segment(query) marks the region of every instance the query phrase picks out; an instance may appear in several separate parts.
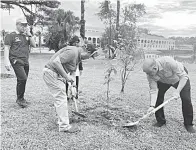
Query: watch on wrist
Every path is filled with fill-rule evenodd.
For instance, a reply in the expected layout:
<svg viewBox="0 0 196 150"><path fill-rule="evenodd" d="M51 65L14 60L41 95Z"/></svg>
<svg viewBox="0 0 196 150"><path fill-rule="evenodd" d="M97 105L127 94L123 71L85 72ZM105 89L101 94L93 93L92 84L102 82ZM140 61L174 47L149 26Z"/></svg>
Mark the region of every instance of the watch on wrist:
<svg viewBox="0 0 196 150"><path fill-rule="evenodd" d="M150 105L150 107L156 108L155 107L155 106Z"/></svg>
<svg viewBox="0 0 196 150"><path fill-rule="evenodd" d="M28 35L28 37L32 37L32 35Z"/></svg>

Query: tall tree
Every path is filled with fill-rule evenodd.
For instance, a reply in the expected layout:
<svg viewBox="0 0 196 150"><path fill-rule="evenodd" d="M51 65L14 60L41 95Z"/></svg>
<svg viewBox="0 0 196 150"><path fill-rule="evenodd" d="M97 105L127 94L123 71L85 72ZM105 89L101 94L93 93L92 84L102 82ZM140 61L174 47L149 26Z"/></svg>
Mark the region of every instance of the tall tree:
<svg viewBox="0 0 196 150"><path fill-rule="evenodd" d="M81 25L80 30L80 34L83 39L85 38L85 25L84 14L85 10L84 6L85 0L81 0L81 20L80 21Z"/></svg>
<svg viewBox="0 0 196 150"><path fill-rule="evenodd" d="M13 10L15 6L19 7L22 11L24 15L26 18L31 30L32 35L33 34L32 29L33 31L33 26L41 19L44 17L38 13L38 9L42 7L49 8L58 8L58 7L60 4L61 3L57 0L49 0L51 1L45 0L1 0L1 8L4 9L8 9L10 13L10 11L12 8Z"/></svg>
<svg viewBox="0 0 196 150"><path fill-rule="evenodd" d="M120 12L120 0L117 0L117 13L116 26L116 32L115 39L118 40L119 24L119 20Z"/></svg>
<svg viewBox="0 0 196 150"><path fill-rule="evenodd" d="M122 12L123 12L122 18L123 20L119 30L119 36L120 36L118 40L118 50L119 54L118 58L121 65L121 70L120 68L121 76L121 82L122 84L121 89L121 93L124 93L124 90L126 82L130 74L130 73L134 68L137 63L137 59L139 58L140 59L142 55L142 51L141 51L136 47L137 45L137 37L138 29L136 24L138 18L143 16L146 13L144 5L140 4L130 4L125 6Z"/></svg>
<svg viewBox="0 0 196 150"><path fill-rule="evenodd" d="M128 24L134 24L138 21L136 20L141 17L145 14L146 14L145 8L144 4L133 4L131 5L126 5L123 10L122 13L123 11L123 23Z"/></svg>
<svg viewBox="0 0 196 150"><path fill-rule="evenodd" d="M100 10L97 14L102 21L109 26L109 31L110 31L108 43L110 46L112 43L112 26L115 22L116 16L116 12L112 7L111 1L107 0L104 0L106 1L100 3L99 10ZM110 49L109 52L109 58L111 57L110 54Z"/></svg>
<svg viewBox="0 0 196 150"><path fill-rule="evenodd" d="M59 50L61 47L65 46L70 37L73 36L76 31L77 30L79 29L80 21L79 17L76 17L72 11L65 11L62 9L57 9L59 10L55 10L45 11L45 13L46 17L43 19L42 24L48 26L48 34L45 34L45 37L47 45L50 49L51 50L55 50L55 52Z"/></svg>

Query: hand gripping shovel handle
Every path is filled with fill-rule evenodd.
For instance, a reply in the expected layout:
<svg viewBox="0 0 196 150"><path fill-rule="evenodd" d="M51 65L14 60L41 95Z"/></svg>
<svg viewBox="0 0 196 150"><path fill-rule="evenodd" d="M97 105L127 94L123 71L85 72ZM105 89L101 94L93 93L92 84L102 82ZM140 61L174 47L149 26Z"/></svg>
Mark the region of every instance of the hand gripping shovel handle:
<svg viewBox="0 0 196 150"><path fill-rule="evenodd" d="M151 111L149 112L141 118L138 120L142 120L146 118L157 111L163 107L172 100L174 100L174 97L171 97L171 98L164 102L160 105Z"/></svg>
<svg viewBox="0 0 196 150"><path fill-rule="evenodd" d="M176 99L173 97L172 97L166 101L151 111L146 114L141 118L137 121L136 122L132 122L124 124L123 126L126 127L131 127L136 125L142 120L146 118L157 111L163 107L172 100Z"/></svg>

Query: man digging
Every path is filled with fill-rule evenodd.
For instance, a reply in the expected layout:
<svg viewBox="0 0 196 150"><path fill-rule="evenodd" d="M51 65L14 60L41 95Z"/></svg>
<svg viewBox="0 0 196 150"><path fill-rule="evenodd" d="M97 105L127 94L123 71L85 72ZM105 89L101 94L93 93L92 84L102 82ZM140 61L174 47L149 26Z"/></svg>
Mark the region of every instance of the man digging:
<svg viewBox="0 0 196 150"><path fill-rule="evenodd" d="M191 90L190 82L187 69L182 65L182 63L175 61L172 57L164 56L166 57L161 57L155 60L156 59L146 59L144 62L143 67L143 71L147 74L147 78L149 82L150 90L150 97L151 101L149 111L153 110L156 107L162 104L164 100L164 96L166 91L172 86L172 87L176 88L175 92L173 93L173 97L176 99L181 98L182 102L182 109L184 121L184 125L187 131L191 133L195 133L195 129L193 127L193 107L191 101L191 93L190 88ZM155 115L157 122L154 126L160 127L166 124L166 121L163 108L162 108L156 112Z"/></svg>
<svg viewBox="0 0 196 150"><path fill-rule="evenodd" d="M75 72L78 64L81 60L86 59L97 56L97 54L96 49L88 49L88 47L85 51L81 51L81 49L75 46L68 46L61 49L56 53L54 54L46 65L43 71L43 78L51 93L54 98L55 99L54 104L58 118L59 132L65 132L72 133L80 131L80 129L76 126L70 125L69 121L67 97L65 85L66 81L71 83L75 85L74 80L75 77L72 77L67 73L74 74Z"/></svg>

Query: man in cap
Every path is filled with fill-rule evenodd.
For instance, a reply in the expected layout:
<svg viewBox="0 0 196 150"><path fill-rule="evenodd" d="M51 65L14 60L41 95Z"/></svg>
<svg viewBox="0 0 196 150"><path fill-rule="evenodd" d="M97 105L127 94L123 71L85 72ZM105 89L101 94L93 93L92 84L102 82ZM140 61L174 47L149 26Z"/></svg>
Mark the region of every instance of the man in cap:
<svg viewBox="0 0 196 150"><path fill-rule="evenodd" d="M81 60L86 59L90 59L88 58L93 57L97 54L96 53L95 49L90 49L87 51L80 51L82 50L75 46L66 46L58 51L58 52L54 54L46 65L43 71L43 78L51 93L55 100L54 104L58 118L59 132L65 132L72 133L76 132L80 130L77 126L70 125L69 121L68 110L67 97L65 85L65 82L71 82L72 84L76 84L72 82L74 82L75 76L74 77L70 76L75 73L77 66ZM70 73L71 75L68 74Z"/></svg>
<svg viewBox="0 0 196 150"><path fill-rule="evenodd" d="M4 55L5 67L9 72L11 68L12 67L13 68L17 78L17 84L16 88L17 94L17 98L16 102L19 106L23 108L27 106L28 102L24 99L24 95L25 91L26 83L29 71L29 46L35 47L36 46L35 42L32 37L32 35L27 27L27 22L25 18L20 18L16 20L16 26L17 32L13 32L9 34L5 37L5 48Z"/></svg>
<svg viewBox="0 0 196 150"><path fill-rule="evenodd" d="M191 133L195 133L195 129L193 127L193 107L191 101L191 93L190 88L191 90L190 82L187 69L180 62L176 61L171 57L165 56L166 57L161 57L157 59L145 59L143 66L143 71L147 74L147 78L149 82L150 90L150 99L151 99L149 111L153 110L156 107L163 103L164 99L165 92L172 86L176 89L173 94L173 97L176 99L181 98L182 102L182 109L184 120L184 125L187 131ZM166 122L166 121L163 108L159 109L155 114L157 122L154 126L160 127L167 123Z"/></svg>

